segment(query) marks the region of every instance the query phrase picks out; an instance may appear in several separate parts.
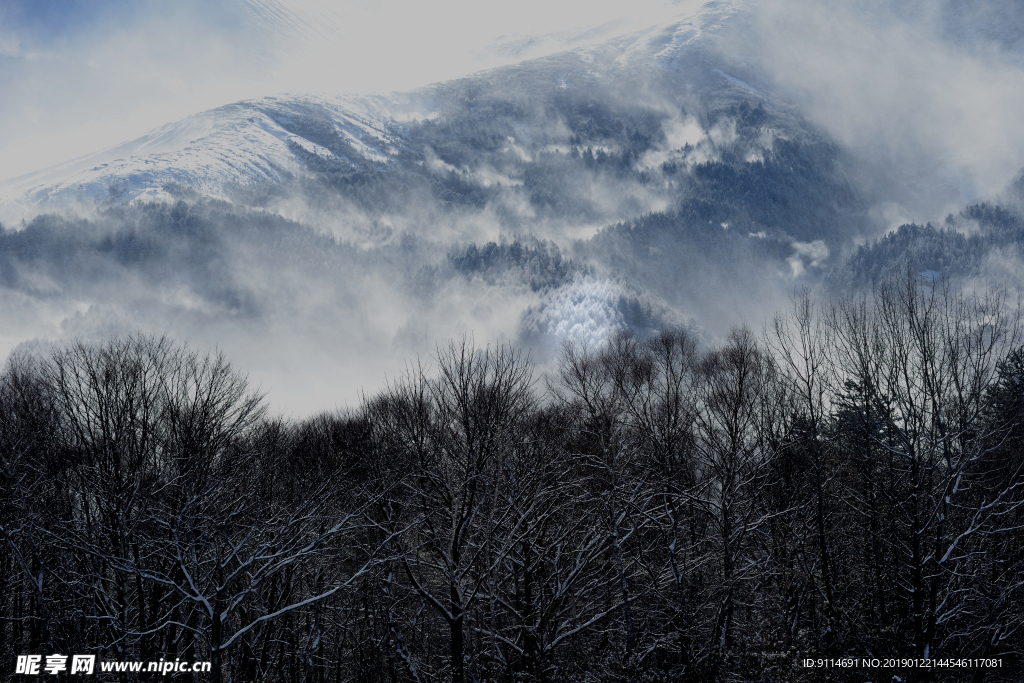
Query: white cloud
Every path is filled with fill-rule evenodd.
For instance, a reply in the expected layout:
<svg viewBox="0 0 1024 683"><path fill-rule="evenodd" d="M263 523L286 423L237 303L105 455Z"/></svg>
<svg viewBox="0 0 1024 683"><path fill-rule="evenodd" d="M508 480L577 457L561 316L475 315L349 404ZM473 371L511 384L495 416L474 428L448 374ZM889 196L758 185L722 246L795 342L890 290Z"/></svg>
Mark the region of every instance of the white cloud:
<svg viewBox="0 0 1024 683"><path fill-rule="evenodd" d="M1005 49L993 32L964 30L965 22L984 19L999 2L980 0L975 3L862 0L852 3L822 3L803 0L763 3L737 51L753 52L757 60L812 121L830 133L849 150L872 165L870 177L860 179L868 191L890 192L895 185L905 188L901 201L910 212L936 217L961 204L990 196L1002 190L1024 164L1024 129L1020 124L1020 112L1024 110L1024 69L1020 53Z"/></svg>

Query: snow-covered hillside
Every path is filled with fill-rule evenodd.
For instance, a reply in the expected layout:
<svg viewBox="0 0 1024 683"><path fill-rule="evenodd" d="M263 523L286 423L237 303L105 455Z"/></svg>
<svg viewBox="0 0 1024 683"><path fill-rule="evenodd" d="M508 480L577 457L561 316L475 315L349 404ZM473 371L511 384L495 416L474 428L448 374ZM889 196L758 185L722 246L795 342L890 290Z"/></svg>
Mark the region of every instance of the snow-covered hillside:
<svg viewBox="0 0 1024 683"><path fill-rule="evenodd" d="M135 200L158 201L169 199L167 187L186 188L212 198L227 198L240 189L262 189L300 174L308 167L311 155L355 168L386 164L403 145L403 122L435 116L427 90L422 93L396 94L386 97L280 96L244 101L201 112L156 129L142 137L96 153L0 183L0 204L8 208L0 213L9 219L15 206L25 215L75 203L121 203ZM579 47L563 56L576 64L590 64L592 75L614 80L655 70L683 76L692 83L710 75L723 87L740 87L757 94L753 87L716 67L695 74L686 59L713 49L723 33L742 25L743 2L712 2L689 11L674 20ZM538 61L558 63L559 56Z"/></svg>
<svg viewBox="0 0 1024 683"><path fill-rule="evenodd" d="M200 113L159 128L140 138L46 170L13 179L0 187L0 200L45 209L80 201L93 202L159 201L169 198L166 189L171 183L213 198L225 198L237 188L257 188L280 182L302 170L301 154L335 158L353 166L384 163L401 143L391 131L388 123L368 111L369 100L332 100L308 96L292 97L272 97L236 103Z"/></svg>

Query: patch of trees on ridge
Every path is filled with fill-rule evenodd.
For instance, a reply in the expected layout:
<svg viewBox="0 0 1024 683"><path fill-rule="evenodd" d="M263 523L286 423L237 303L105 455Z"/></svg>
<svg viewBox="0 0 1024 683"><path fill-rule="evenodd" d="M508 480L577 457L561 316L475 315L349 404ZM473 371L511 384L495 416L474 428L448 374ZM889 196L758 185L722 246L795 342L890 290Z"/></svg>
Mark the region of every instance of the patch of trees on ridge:
<svg viewBox="0 0 1024 683"><path fill-rule="evenodd" d="M557 371L537 382L530 361L514 348L453 343L438 351L434 368L416 365L353 412L290 422L269 416L263 400L222 356L201 354L165 339L138 337L58 348L46 357L13 356L0 378L0 645L5 662L25 653L97 653L101 660L201 659L213 661L212 681L821 681L793 663L802 656L1003 658L1003 669L885 671L908 680L1014 680L1024 620L1023 486L1024 357L1019 318L999 295L966 296L942 282L888 281L869 296L823 306L802 295L759 336L738 328L717 348L702 351L684 332L669 329L644 341L620 334L597 349L566 342ZM862 672L833 670L828 680L863 680Z"/></svg>
<svg viewBox="0 0 1024 683"><path fill-rule="evenodd" d="M928 271L950 277L979 274L992 250L1009 247L1018 257L1020 245L1024 244L1024 217L1001 206L982 203L966 207L958 216L948 215L943 225L925 224L906 224L870 244L860 246L829 278L833 285L840 287L869 287L905 272L908 267L914 272L920 273Z"/></svg>
<svg viewBox="0 0 1024 683"><path fill-rule="evenodd" d="M524 281L535 291L558 286L578 275L592 274L593 269L569 259L564 259L556 244L541 240L516 240L510 242L503 240L501 244L490 242L478 247L475 243L447 254L447 264L455 271L468 278L480 276L490 285L513 273L516 279Z"/></svg>

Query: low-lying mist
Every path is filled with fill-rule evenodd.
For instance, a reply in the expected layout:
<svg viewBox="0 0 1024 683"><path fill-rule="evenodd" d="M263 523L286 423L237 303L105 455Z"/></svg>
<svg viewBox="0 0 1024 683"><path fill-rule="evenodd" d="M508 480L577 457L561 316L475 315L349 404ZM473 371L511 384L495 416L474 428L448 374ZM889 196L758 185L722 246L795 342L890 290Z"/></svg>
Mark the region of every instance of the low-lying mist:
<svg viewBox="0 0 1024 683"><path fill-rule="evenodd" d="M553 243L531 240L457 246L407 235L370 248L340 240L274 214L206 201L145 204L102 209L89 219L46 214L0 236L5 349L63 339L97 340L140 331L170 335L202 347L217 346L252 370L254 379L284 409L300 413L357 402L361 391L379 386L406 359L429 355L438 341L469 334L486 341L528 339L539 359L547 357L561 336L584 333L597 339L628 323L651 326L669 312L643 293L594 274L594 269L566 257Z"/></svg>

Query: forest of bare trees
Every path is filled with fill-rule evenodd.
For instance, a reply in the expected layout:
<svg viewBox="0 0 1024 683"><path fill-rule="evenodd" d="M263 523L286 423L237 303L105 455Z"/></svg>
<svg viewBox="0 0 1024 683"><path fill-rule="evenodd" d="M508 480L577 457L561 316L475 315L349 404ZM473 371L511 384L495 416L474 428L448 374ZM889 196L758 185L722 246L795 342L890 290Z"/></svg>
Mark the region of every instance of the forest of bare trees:
<svg viewBox="0 0 1024 683"><path fill-rule="evenodd" d="M667 330L642 340L621 332L596 349L568 340L556 371L541 376L524 353L512 347L451 343L351 411L296 421L278 420L228 360L164 339L140 336L11 356L0 380L0 647L6 676L18 654L89 653L108 660L205 660L213 669L196 680L401 682L710 681L1018 681L1024 635L1024 339L1017 305L994 293L968 294L949 284L903 278L878 286L871 295L824 303L802 293L762 331L736 329L717 348L703 348L683 330ZM804 669L802 659L844 657L997 659L1000 668L862 669Z"/></svg>

